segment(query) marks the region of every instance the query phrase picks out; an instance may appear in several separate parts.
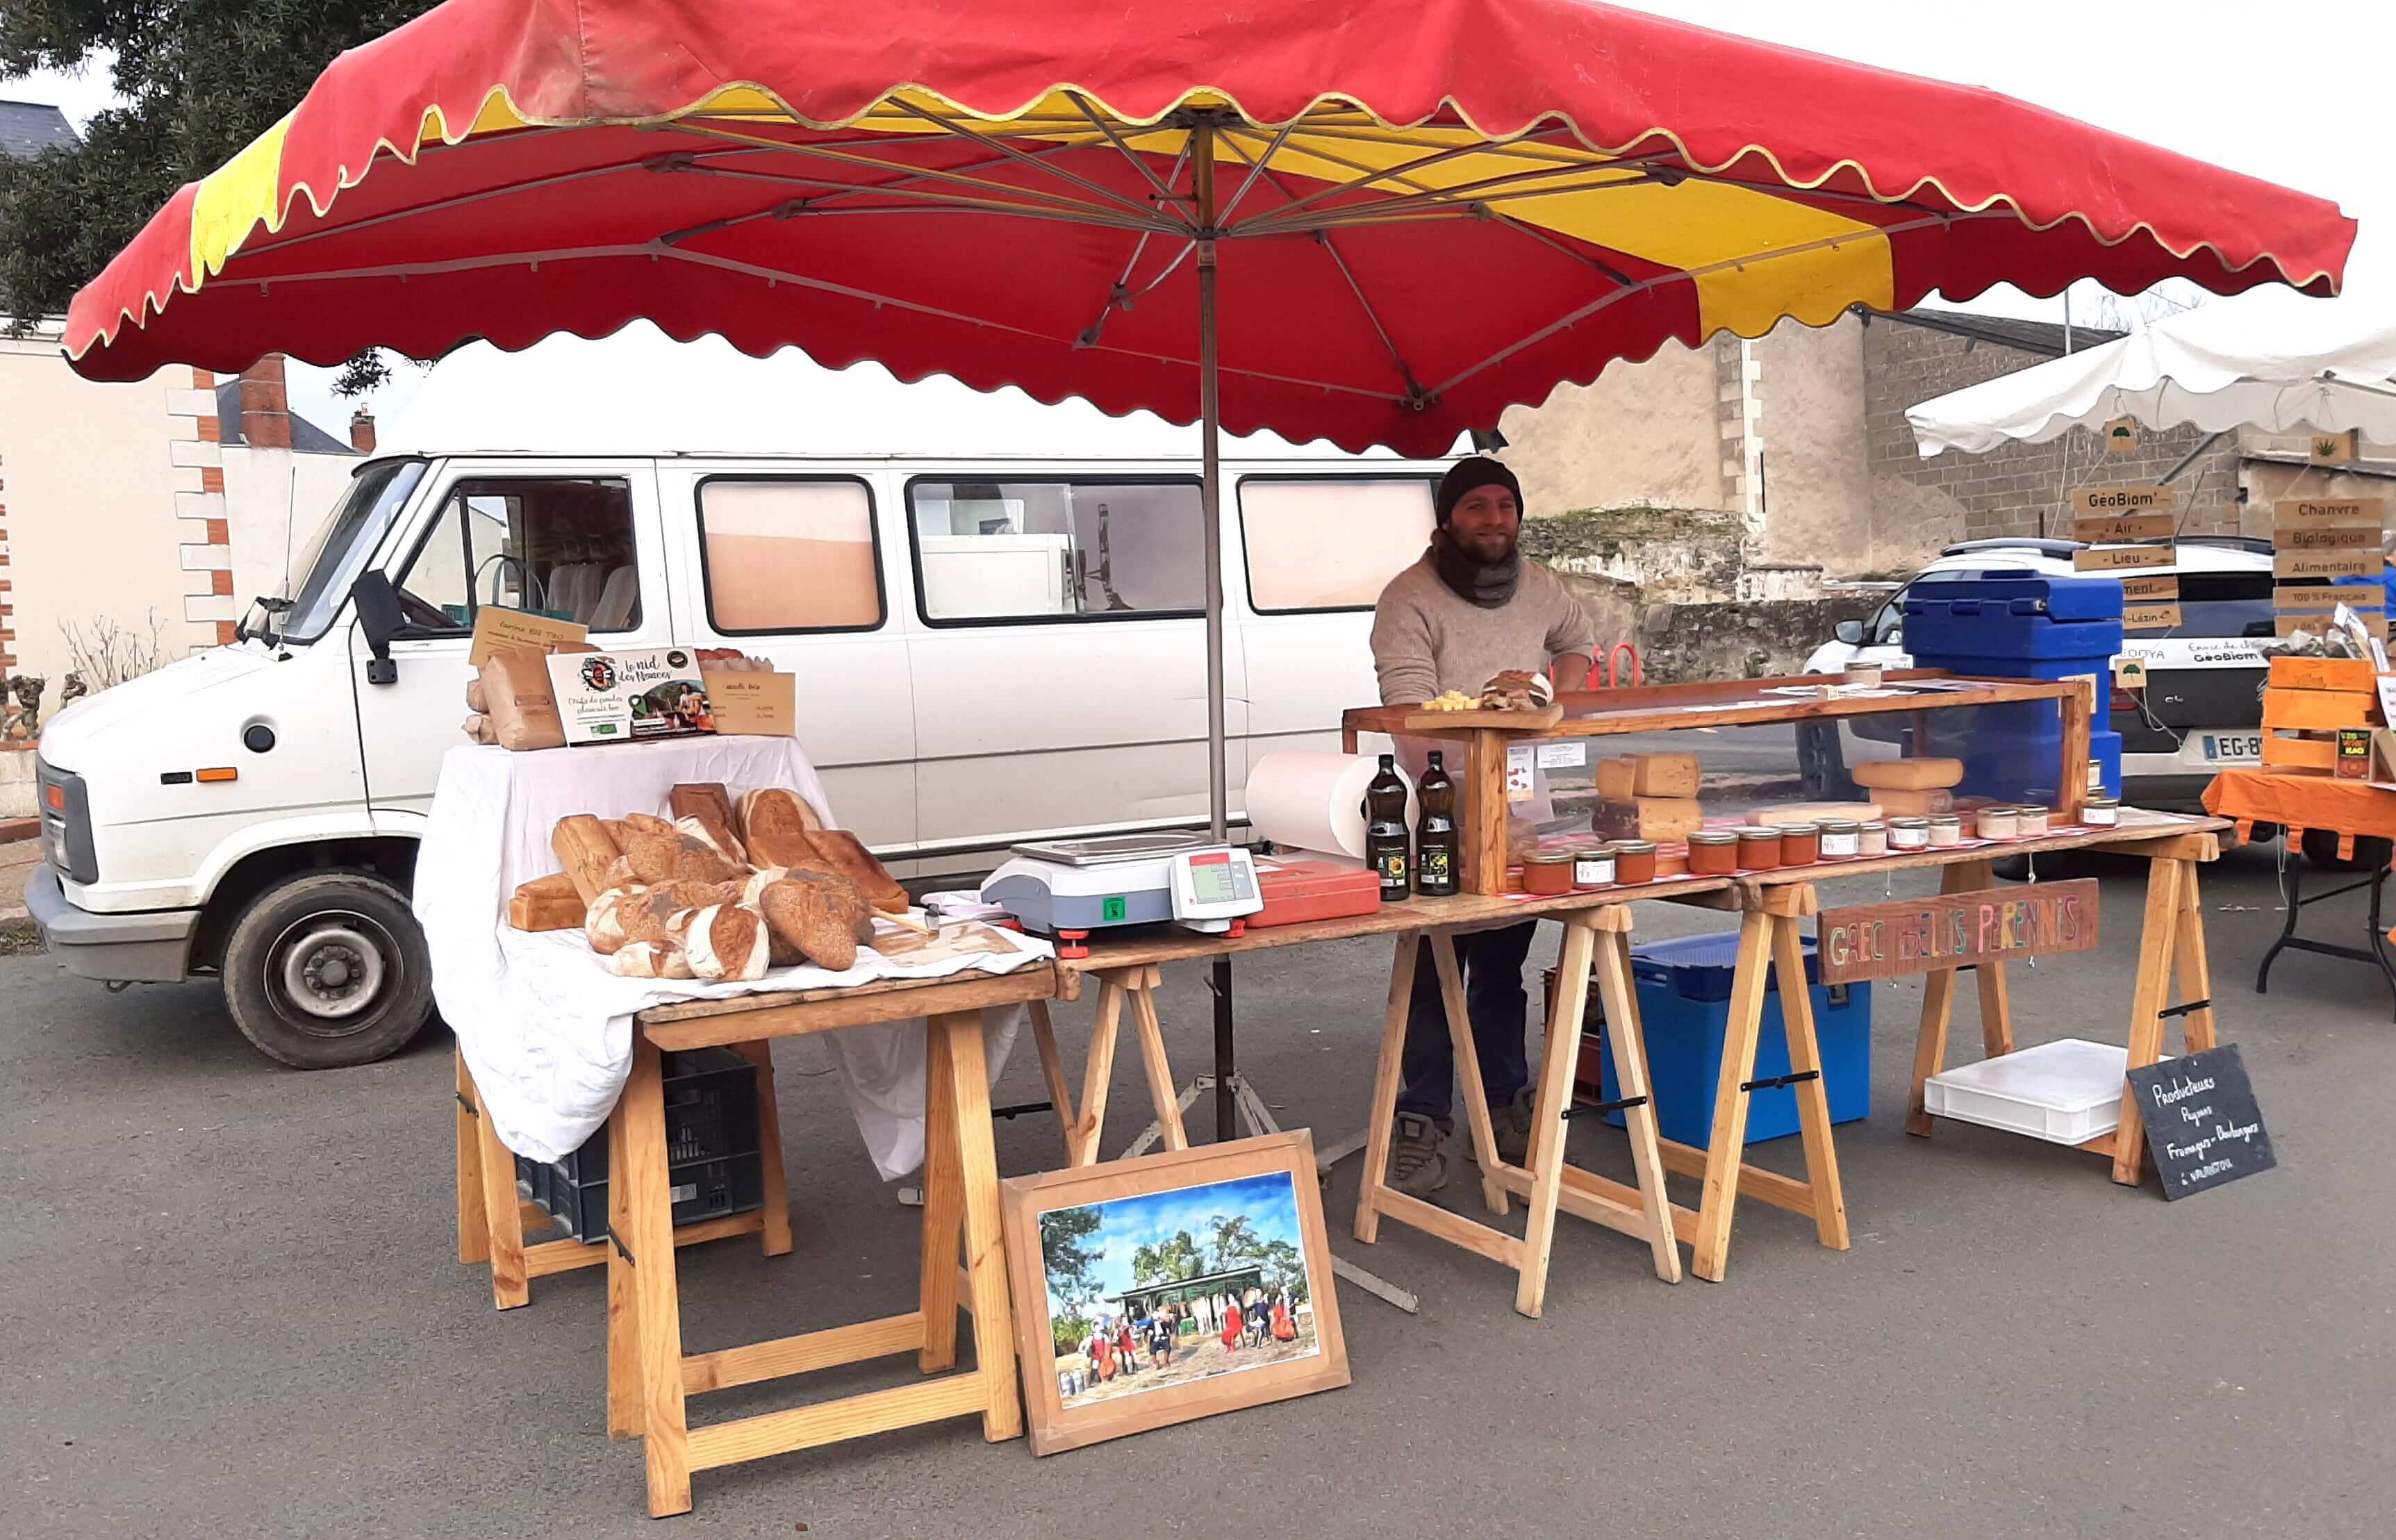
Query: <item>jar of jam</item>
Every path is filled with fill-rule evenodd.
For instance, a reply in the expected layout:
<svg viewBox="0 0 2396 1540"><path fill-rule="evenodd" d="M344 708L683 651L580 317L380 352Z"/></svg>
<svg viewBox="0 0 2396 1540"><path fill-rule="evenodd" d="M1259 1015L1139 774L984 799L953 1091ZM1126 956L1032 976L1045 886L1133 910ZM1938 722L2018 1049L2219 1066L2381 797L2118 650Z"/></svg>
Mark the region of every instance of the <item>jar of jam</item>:
<svg viewBox="0 0 2396 1540"><path fill-rule="evenodd" d="M2018 832L2018 820L2016 809L2010 805L1997 804L1977 809L1976 832L1978 838L1985 840L2013 839Z"/></svg>
<svg viewBox="0 0 2396 1540"><path fill-rule="evenodd" d="M1925 849L1931 843L1930 819L1923 816L1904 816L1886 820L1887 842L1891 852L1897 853Z"/></svg>
<svg viewBox="0 0 2396 1540"><path fill-rule="evenodd" d="M1819 859L1821 852L1821 830L1817 821L1780 826L1779 862L1784 868L1813 864Z"/></svg>
<svg viewBox="0 0 2396 1540"><path fill-rule="evenodd" d="M1655 880L1657 873L1657 845L1644 839L1615 842L1610 847L1617 859L1617 882L1620 884L1646 883Z"/></svg>
<svg viewBox="0 0 2396 1540"><path fill-rule="evenodd" d="M1738 869L1747 871L1775 870L1781 863L1781 830L1777 828L1760 826L1743 826L1737 830Z"/></svg>
<svg viewBox="0 0 2396 1540"><path fill-rule="evenodd" d="M1859 825L1855 820L1834 818L1820 820L1816 826L1818 831L1818 859L1825 861L1839 861L1856 858L1861 854ZM1787 837L1784 833L1783 852L1785 859L1787 855Z"/></svg>
<svg viewBox="0 0 2396 1540"><path fill-rule="evenodd" d="M1926 820L1928 830L1928 843L1933 848L1956 846L1961 843L1963 836L1963 821L1960 815L1950 813L1931 816Z"/></svg>
<svg viewBox="0 0 2396 1540"><path fill-rule="evenodd" d="M1573 884L1573 855L1568 852L1537 852L1526 856L1524 862L1524 892L1540 896L1559 896L1571 892Z"/></svg>
<svg viewBox="0 0 2396 1540"><path fill-rule="evenodd" d="M2119 826L2119 801L2111 796L2096 795L2089 797L2083 806L2081 820L2086 826L2110 828Z"/></svg>
<svg viewBox="0 0 2396 1540"><path fill-rule="evenodd" d="M2042 804L2020 804L2016 807L2017 834L2020 836L2043 836L2051 830L2051 810Z"/></svg>
<svg viewBox="0 0 2396 1540"><path fill-rule="evenodd" d="M1880 820L1868 820L1857 823L1858 855L1862 859L1884 856L1889 853L1890 840L1888 824ZM1923 831L1926 840L1926 823Z"/></svg>
<svg viewBox="0 0 2396 1540"><path fill-rule="evenodd" d="M1737 869L1738 852L1738 834L1732 830L1700 830L1690 834L1687 839L1689 871L1692 875L1713 876L1729 875Z"/></svg>
<svg viewBox="0 0 2396 1540"><path fill-rule="evenodd" d="M1616 883L1617 858L1611 847L1602 845L1577 850L1573 855L1573 885L1576 890L1585 891L1611 886Z"/></svg>

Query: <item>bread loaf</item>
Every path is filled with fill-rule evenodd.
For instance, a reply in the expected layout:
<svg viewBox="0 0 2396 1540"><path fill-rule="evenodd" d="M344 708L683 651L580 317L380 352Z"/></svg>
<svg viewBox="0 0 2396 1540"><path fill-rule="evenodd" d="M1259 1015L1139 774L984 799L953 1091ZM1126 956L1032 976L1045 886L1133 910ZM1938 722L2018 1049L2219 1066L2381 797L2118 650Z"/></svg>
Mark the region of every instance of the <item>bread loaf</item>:
<svg viewBox="0 0 2396 1540"><path fill-rule="evenodd" d="M1894 789L1917 791L1950 788L1960 783L1963 776L1963 763L1955 758L1929 757L1867 761L1854 765L1849 774L1858 786L1876 790Z"/></svg>
<svg viewBox="0 0 2396 1540"><path fill-rule="evenodd" d="M586 906L611 885L607 872L620 853L614 839L597 816L581 813L563 818L552 828L552 845L565 872Z"/></svg>
<svg viewBox="0 0 2396 1540"><path fill-rule="evenodd" d="M904 889L854 835L843 830L826 829L812 832L808 839L824 862L856 883L875 909L889 912L904 912L911 905Z"/></svg>
<svg viewBox="0 0 2396 1540"><path fill-rule="evenodd" d="M1694 798L1636 797L1628 802L1601 801L1592 818L1592 830L1608 838L1635 838L1658 842L1682 840L1703 825L1704 817L1699 803Z"/></svg>
<svg viewBox="0 0 2396 1540"><path fill-rule="evenodd" d="M480 745L492 746L498 744L498 738L490 718L486 714L469 714L461 724L461 729L470 741Z"/></svg>
<svg viewBox="0 0 2396 1540"><path fill-rule="evenodd" d="M585 923L586 906L568 875L562 872L533 880L516 887L508 906L508 922L512 928L530 932L542 932L578 928Z"/></svg>
<svg viewBox="0 0 2396 1540"><path fill-rule="evenodd" d="M669 922L669 934L677 940L695 977L706 980L751 980L762 976L768 964L768 945L765 925L760 914L737 905L713 905L700 909L681 911Z"/></svg>
<svg viewBox="0 0 2396 1540"><path fill-rule="evenodd" d="M685 783L671 788L668 808L678 825L686 818L701 817L720 828L732 838L736 854L739 847L741 827L734 802L722 783Z"/></svg>
<svg viewBox="0 0 2396 1540"><path fill-rule="evenodd" d="M825 866L807 834L799 830L752 830L748 833L745 848L752 866L757 869Z"/></svg>
<svg viewBox="0 0 2396 1540"><path fill-rule="evenodd" d="M723 856L704 841L676 830L666 833L636 832L628 841L623 853L632 865L634 880L649 886L680 880L692 880L712 883L735 881L744 875L743 867Z"/></svg>
<svg viewBox="0 0 2396 1540"><path fill-rule="evenodd" d="M1767 805L1751 810L1749 821L1759 826L1778 827L1815 821L1825 818L1841 818L1860 821L1881 818L1884 810L1877 802L1855 803L1829 803L1825 802Z"/></svg>
<svg viewBox="0 0 2396 1540"><path fill-rule="evenodd" d="M1632 756L1636 769L1634 793L1640 798L1695 798L1699 789L1699 763L1694 752L1662 752Z"/></svg>
<svg viewBox="0 0 2396 1540"><path fill-rule="evenodd" d="M486 690L479 675L468 682L466 688L466 702L469 711L477 714L486 714L488 710Z"/></svg>
<svg viewBox="0 0 2396 1540"><path fill-rule="evenodd" d="M547 668L545 653L519 649L495 653L482 664L481 678L486 708L492 720L495 740L502 747L518 751L562 747L566 740Z"/></svg>
<svg viewBox="0 0 2396 1540"><path fill-rule="evenodd" d="M630 943L613 955L611 968L619 976L678 979L689 979L695 976L681 949L669 941Z"/></svg>
<svg viewBox="0 0 2396 1540"><path fill-rule="evenodd" d="M609 956L630 943L663 941L669 937L668 923L681 907L668 888L617 888L604 894L589 907L584 923L586 936L594 950Z"/></svg>
<svg viewBox="0 0 2396 1540"><path fill-rule="evenodd" d="M796 879L770 883L761 894L761 905L766 923L788 948L805 961L832 971L845 972L855 964L858 939L851 925L838 916L825 884Z"/></svg>
<svg viewBox="0 0 2396 1540"><path fill-rule="evenodd" d="M1628 756L1603 760L1597 765L1595 775L1596 789L1601 800L1628 803L1636 793L1637 767L1635 760Z"/></svg>
<svg viewBox="0 0 2396 1540"><path fill-rule="evenodd" d="M752 790L741 798L738 810L737 827L745 841L762 834L794 832L804 834L824 828L825 819L807 800L786 789L773 788Z"/></svg>
<svg viewBox="0 0 2396 1540"><path fill-rule="evenodd" d="M675 825L678 833L699 842L716 853L736 869L746 869L747 861L744 850L727 828L712 813L680 817Z"/></svg>

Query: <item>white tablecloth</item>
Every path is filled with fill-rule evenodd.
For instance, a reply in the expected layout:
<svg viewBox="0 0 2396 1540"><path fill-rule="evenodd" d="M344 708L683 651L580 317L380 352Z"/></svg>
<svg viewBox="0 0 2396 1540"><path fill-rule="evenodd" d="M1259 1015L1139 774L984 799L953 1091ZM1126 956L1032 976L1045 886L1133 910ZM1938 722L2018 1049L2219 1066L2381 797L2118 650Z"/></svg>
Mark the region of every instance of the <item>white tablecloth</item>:
<svg viewBox="0 0 2396 1540"><path fill-rule="evenodd" d="M762 786L793 789L833 819L818 775L793 738L724 737L518 753L492 747L459 746L446 753L415 873L413 907L429 942L437 1005L455 1032L494 1130L512 1151L542 1162L562 1159L602 1127L630 1073L632 1014L665 1002L982 971L1005 972L1053 954L1047 942L1015 935L1016 955L906 966L861 948L856 966L843 975L810 966L779 969L747 984L619 978L577 931L524 934L506 926L505 907L516 885L561 869L549 842L556 820L578 812L616 818L635 812L664 814L671 787L685 782L723 782L735 797ZM886 1180L917 1169L924 1156L925 1029L919 1021L861 1027L783 1042L780 1055L809 1055L841 1077L869 1153ZM1000 1073L1022 1016L1020 1010L985 1013L992 1077Z"/></svg>

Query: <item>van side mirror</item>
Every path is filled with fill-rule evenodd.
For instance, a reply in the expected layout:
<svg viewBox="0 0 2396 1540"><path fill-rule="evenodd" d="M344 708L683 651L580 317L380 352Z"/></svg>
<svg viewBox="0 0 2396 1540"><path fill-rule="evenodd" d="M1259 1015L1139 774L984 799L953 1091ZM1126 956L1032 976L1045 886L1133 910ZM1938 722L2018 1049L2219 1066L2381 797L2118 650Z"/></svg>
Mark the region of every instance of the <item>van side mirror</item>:
<svg viewBox="0 0 2396 1540"><path fill-rule="evenodd" d="M372 657L366 670L367 683L376 685L396 684L396 665L391 655L391 642L405 626L405 617L394 590L387 576L378 570L362 574L353 583L350 593L355 606L358 623L367 641Z"/></svg>
<svg viewBox="0 0 2396 1540"><path fill-rule="evenodd" d="M1835 639L1840 643L1854 645L1863 644L1865 640L1864 625L1860 619L1846 619L1838 621L1834 629Z"/></svg>

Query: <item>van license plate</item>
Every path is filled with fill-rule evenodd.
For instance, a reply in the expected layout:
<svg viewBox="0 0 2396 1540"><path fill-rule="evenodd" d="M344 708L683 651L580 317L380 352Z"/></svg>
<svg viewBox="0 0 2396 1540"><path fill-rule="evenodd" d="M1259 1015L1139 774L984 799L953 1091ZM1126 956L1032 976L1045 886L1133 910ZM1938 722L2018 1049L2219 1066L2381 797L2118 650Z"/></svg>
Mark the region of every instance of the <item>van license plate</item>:
<svg viewBox="0 0 2396 1540"><path fill-rule="evenodd" d="M2260 763L2260 734L2203 734L2201 739L2203 755L2208 763L2219 764L2241 764Z"/></svg>

